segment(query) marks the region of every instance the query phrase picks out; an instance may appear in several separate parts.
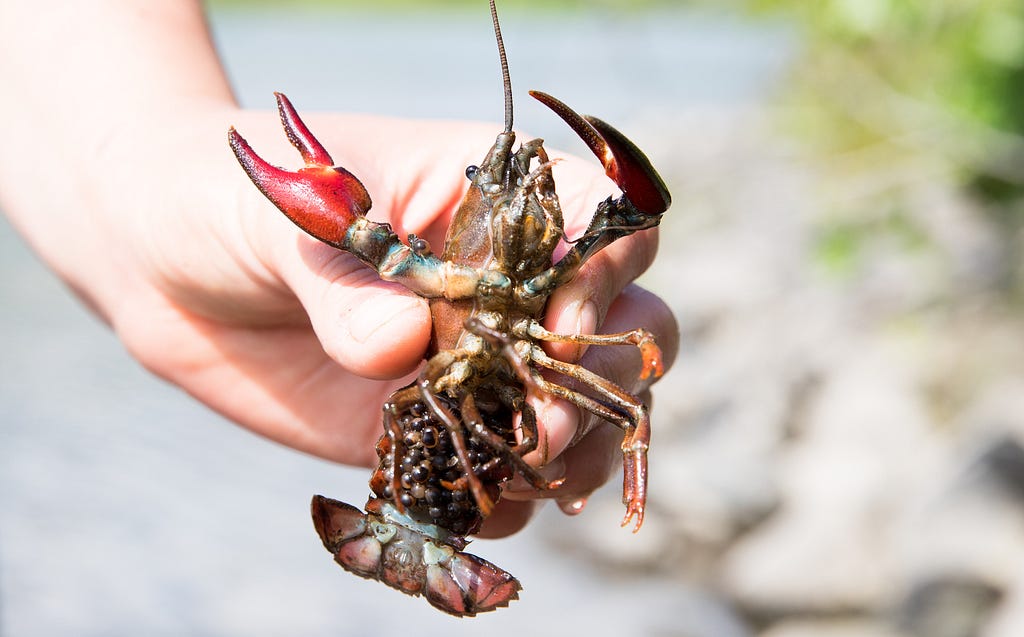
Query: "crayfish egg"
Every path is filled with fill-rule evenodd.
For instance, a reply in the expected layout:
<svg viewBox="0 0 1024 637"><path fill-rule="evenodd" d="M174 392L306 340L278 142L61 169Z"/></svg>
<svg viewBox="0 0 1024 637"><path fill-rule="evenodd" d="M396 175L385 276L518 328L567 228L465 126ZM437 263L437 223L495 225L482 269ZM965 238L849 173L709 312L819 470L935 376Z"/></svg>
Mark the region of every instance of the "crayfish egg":
<svg viewBox="0 0 1024 637"><path fill-rule="evenodd" d="M421 464L412 469L411 475L412 479L417 482L422 482L426 481L430 474L429 468Z"/></svg>
<svg viewBox="0 0 1024 637"><path fill-rule="evenodd" d="M406 472L401 475L400 480L401 485L405 489L410 489L413 485L413 481L411 473Z"/></svg>
<svg viewBox="0 0 1024 637"><path fill-rule="evenodd" d="M438 437L437 430L432 427L424 427L421 433L421 438L423 446L430 448L437 446L438 442Z"/></svg>
<svg viewBox="0 0 1024 637"><path fill-rule="evenodd" d="M401 465L401 469L406 473L410 473L416 465L414 460L408 456L407 456L402 459Z"/></svg>
<svg viewBox="0 0 1024 637"><path fill-rule="evenodd" d="M468 179L472 180L478 172L479 168L475 165L471 165L466 168L465 174Z"/></svg>

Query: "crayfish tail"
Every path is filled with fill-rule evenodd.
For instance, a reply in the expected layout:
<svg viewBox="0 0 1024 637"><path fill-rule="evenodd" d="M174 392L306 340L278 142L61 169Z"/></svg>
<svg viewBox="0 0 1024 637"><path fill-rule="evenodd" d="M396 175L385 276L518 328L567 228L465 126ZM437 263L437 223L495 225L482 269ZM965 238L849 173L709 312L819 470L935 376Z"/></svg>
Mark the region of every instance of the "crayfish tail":
<svg viewBox="0 0 1024 637"><path fill-rule="evenodd" d="M368 535L368 516L355 507L339 501L317 495L313 497L311 508L314 526L326 549L334 555L336 562L350 572L365 577L377 579L381 557L380 544L372 535Z"/></svg>
<svg viewBox="0 0 1024 637"><path fill-rule="evenodd" d="M425 596L432 605L441 610L456 616L470 616L508 606L511 601L517 600L521 585L512 575L489 562L472 554L454 551L445 562L428 565Z"/></svg>
<svg viewBox="0 0 1024 637"><path fill-rule="evenodd" d="M436 608L455 616L471 616L506 606L517 598L522 586L512 575L483 559L460 550L465 543L462 537L450 536L434 526L417 523L398 511L393 505L372 498L366 514L349 504L318 495L313 497L311 507L314 526L324 545L339 565L358 576L379 581L412 596L422 595Z"/></svg>

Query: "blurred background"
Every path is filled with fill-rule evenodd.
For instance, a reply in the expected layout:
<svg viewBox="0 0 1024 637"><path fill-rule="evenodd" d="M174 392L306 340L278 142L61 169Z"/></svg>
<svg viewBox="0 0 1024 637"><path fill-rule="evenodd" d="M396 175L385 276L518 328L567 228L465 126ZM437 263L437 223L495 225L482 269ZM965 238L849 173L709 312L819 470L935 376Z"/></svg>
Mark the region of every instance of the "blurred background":
<svg viewBox="0 0 1024 637"><path fill-rule="evenodd" d="M639 143L669 182L675 204L664 219L660 259L642 281L669 301L680 320L684 345L675 367L655 390L650 510L639 536L617 527L622 512L616 479L575 519L547 507L534 525L511 539L475 542L471 550L517 574L526 589L511 608L472 620L454 620L417 601L343 573L324 552L308 520L308 498L314 491L361 503L369 472L330 465L266 442L230 425L144 372L0 222L0 635L186 635L545 634L558 624L583 634L694 637L1013 637L1024 634L1024 259L1024 5L1010 0L797 0L508 2L500 7L517 100L517 126L568 152L586 152L566 127L523 95L528 87L550 91L579 109L613 122ZM211 27L243 105L269 109L272 90L286 91L302 108L362 111L399 116L501 120L501 94L485 2L321 2L287 3L224 1L209 4Z"/></svg>

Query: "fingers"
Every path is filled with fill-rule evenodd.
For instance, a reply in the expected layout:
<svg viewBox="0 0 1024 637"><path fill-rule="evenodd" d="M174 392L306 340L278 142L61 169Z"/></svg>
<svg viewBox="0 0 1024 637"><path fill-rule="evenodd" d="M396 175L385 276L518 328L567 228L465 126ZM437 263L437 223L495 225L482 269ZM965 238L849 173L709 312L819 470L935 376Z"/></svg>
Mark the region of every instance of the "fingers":
<svg viewBox="0 0 1024 637"><path fill-rule="evenodd" d="M622 430L589 413L581 414L577 408L570 406L564 411L550 413L558 417L549 420L537 415L543 431L540 438L550 440L549 447L552 457L565 449L558 460L564 462L566 482L555 491L537 491L523 481L516 481L505 493L506 499L517 500L552 498L559 502L563 511L572 514L583 510L572 507L607 481L621 459ZM652 331L662 351L666 368L670 367L677 355L679 340L678 326L669 308L659 297L635 285L628 285L610 306L607 320L600 330L611 332L627 330L642 326ZM603 347L595 346L590 348L582 359L581 364L630 392L641 396L645 404L650 405L648 386L650 381L639 381L639 374L642 366L640 353L636 348L625 346ZM557 400L556 405L562 406L567 404ZM584 393L593 393L583 387Z"/></svg>
<svg viewBox="0 0 1024 637"><path fill-rule="evenodd" d="M308 315L310 323L327 354L348 371L367 378L382 379L398 377L413 371L421 361L430 337L430 320L428 302L399 285L381 281L375 271L360 262L354 257L304 236L297 236L298 250L281 250L282 258L279 270L283 280L296 296Z"/></svg>
<svg viewBox="0 0 1024 637"><path fill-rule="evenodd" d="M260 281L290 305L289 322L308 320L327 354L347 371L363 377L377 379L394 378L412 371L421 361L431 335L428 302L399 285L381 281L376 272L352 256L317 241L300 231L250 184L236 165L231 173L239 187L240 228L256 257ZM387 122L370 118L311 118L310 130L324 135L321 140L338 161L364 180L376 203L373 212L402 232L418 232L444 209L462 186L461 172L443 180L423 178L409 179L406 187L434 201L433 209L426 203L414 205L389 182L393 173L403 175L423 167L412 161L392 163L385 177L366 166L388 165L387 158L361 152L362 145L350 141L372 135L367 130L385 130ZM271 165L294 166L296 159L293 149L283 146L278 121L256 113L244 121L236 122ZM396 140L386 150L402 148Z"/></svg>
<svg viewBox="0 0 1024 637"><path fill-rule="evenodd" d="M388 383L370 381L347 372L326 357L318 339L304 326L254 327L227 324L184 311L180 306L159 294L137 296L129 311L119 314L114 327L131 354L149 370L175 384L222 415L256 433L296 449L345 464L372 466L377 461L373 443L380 436L381 404L401 380Z"/></svg>
<svg viewBox="0 0 1024 637"><path fill-rule="evenodd" d="M531 501L539 498L556 500L564 512L572 514L579 513L583 509L571 510L572 505L582 499L584 500L593 492L607 482L617 467L621 458L620 444L622 439L621 431L608 423L603 426L598 426L558 457L564 468L562 475L566 480L558 489L551 491L539 491L531 487L524 481L516 480L503 495L504 499L515 501Z"/></svg>
<svg viewBox="0 0 1024 637"><path fill-rule="evenodd" d="M531 501L524 501L502 500L497 505L492 513L484 522L476 536L482 538L498 538L511 535L523 529L531 519L536 510L536 503Z"/></svg>
<svg viewBox="0 0 1024 637"><path fill-rule="evenodd" d="M655 294L635 284L629 284L615 299L609 308L607 318L601 327L601 331L611 333L643 327L652 333L661 352L666 371L672 366L678 352L679 342L679 328L675 318L667 304ZM621 387L632 393L638 393L648 388L656 379L641 380L640 376L643 365L639 348L628 346L594 346L589 348L581 361L583 365L612 380Z"/></svg>
<svg viewBox="0 0 1024 637"><path fill-rule="evenodd" d="M640 232L617 241L589 259L576 277L567 285L557 290L549 299L545 327L554 332L562 334L594 334L600 325L603 332L617 331L603 324L610 305L628 285L648 268L656 255L658 242L657 229ZM587 347L569 343L552 343L545 346L550 355L570 362L578 360ZM628 328L643 326L642 322Z"/></svg>

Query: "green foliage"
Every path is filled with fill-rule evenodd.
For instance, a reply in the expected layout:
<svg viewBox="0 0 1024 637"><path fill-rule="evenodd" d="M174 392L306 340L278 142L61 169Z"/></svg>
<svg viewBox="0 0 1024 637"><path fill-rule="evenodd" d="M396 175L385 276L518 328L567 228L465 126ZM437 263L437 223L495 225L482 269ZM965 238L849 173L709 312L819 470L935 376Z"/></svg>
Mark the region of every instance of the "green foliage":
<svg viewBox="0 0 1024 637"><path fill-rule="evenodd" d="M829 86L826 96L835 96L840 85L845 85L844 100L877 100L876 91L858 92L868 82L877 82L880 88L892 90L927 107L938 109L938 115L954 117L969 124L1014 132L1024 132L1024 3L1014 0L818 0L812 3L799 0L743 0L749 8L761 13L780 13L795 19L801 28L809 51L801 67L804 88ZM857 113L857 104L833 105L840 112Z"/></svg>
<svg viewBox="0 0 1024 637"><path fill-rule="evenodd" d="M824 211L817 245L819 262L832 273L855 273L867 246L879 240L910 250L927 245L927 235L914 228L929 212L919 208L921 185L935 179L951 180L972 197L1008 255L1024 253L1024 2L1009 0L734 0L734 4L757 16L781 17L794 25L805 48L794 64L792 80L780 95L786 124L815 149L825 181L820 186L833 207ZM1007 260L1009 292L1024 296L1024 267ZM878 210L892 210L880 224Z"/></svg>
<svg viewBox="0 0 1024 637"><path fill-rule="evenodd" d="M854 274L866 251L875 243L880 241L888 243L905 252L914 252L928 247L927 238L922 231L897 209L887 214L865 219L846 219L823 224L818 230L815 245L815 260L828 273L841 277Z"/></svg>

